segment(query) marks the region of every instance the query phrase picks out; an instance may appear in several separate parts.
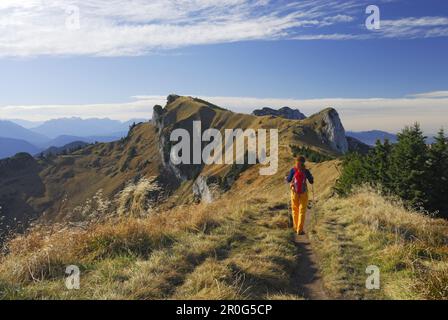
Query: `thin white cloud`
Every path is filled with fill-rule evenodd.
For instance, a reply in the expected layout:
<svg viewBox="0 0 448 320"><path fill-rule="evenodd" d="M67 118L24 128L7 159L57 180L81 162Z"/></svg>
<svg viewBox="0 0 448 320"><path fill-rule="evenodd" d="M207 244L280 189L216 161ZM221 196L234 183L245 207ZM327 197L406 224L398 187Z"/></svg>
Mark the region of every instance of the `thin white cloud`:
<svg viewBox="0 0 448 320"><path fill-rule="evenodd" d="M381 20L381 29L377 32L382 36L388 38L420 38L443 37L448 36L448 17L432 16L427 16L425 17L409 17L392 20Z"/></svg>
<svg viewBox="0 0 448 320"><path fill-rule="evenodd" d="M448 128L448 91L441 91L410 95L403 98L334 98L312 99L267 98L239 97L200 96L201 98L236 112L249 113L258 108L267 107L279 108L285 106L297 108L306 114L310 115L327 107L333 107L338 110L347 129L359 131L364 130L377 129L395 132L406 126L415 122L420 122L425 132L434 133L441 127ZM165 105L166 96L153 95L145 96L135 96L129 103L80 105L58 105L16 106L0 106L0 119L21 119L39 121L55 118L76 116L81 118L104 117L121 120L127 120L133 118L151 118L153 105Z"/></svg>
<svg viewBox="0 0 448 320"><path fill-rule="evenodd" d="M312 34L298 35L292 38L292 40L361 40L368 39L372 38L372 36L367 34L348 34L338 33L335 33L331 34Z"/></svg>
<svg viewBox="0 0 448 320"><path fill-rule="evenodd" d="M399 28L410 27L427 27L440 26L444 26L448 25L448 17L422 17L418 18L412 17L405 18L396 20L386 20L382 21L382 25Z"/></svg>
<svg viewBox="0 0 448 320"><path fill-rule="evenodd" d="M184 46L260 39L265 40L288 38L294 28L328 26L333 24L350 22L354 18L344 13L355 1L343 4L339 1L307 0L299 2L259 0L135 0L128 1L118 0L90 0L86 1L64 0L0 0L0 56L73 55L113 56L138 55L163 49L179 48ZM79 20L79 28L76 27Z"/></svg>
<svg viewBox="0 0 448 320"><path fill-rule="evenodd" d="M299 34L292 37L295 40L364 40L382 38L413 39L414 38L425 38L448 37L448 17L443 17L435 16L433 17L409 17L392 20L381 20L380 29L362 33L330 33L322 34L318 33L314 34Z"/></svg>
<svg viewBox="0 0 448 320"><path fill-rule="evenodd" d="M448 98L448 91L434 91L432 92L422 93L409 95L408 97L415 98Z"/></svg>
<svg viewBox="0 0 448 320"><path fill-rule="evenodd" d="M290 1L282 0L126 0L0 0L0 57L25 57L45 55L131 56L188 46L252 40L273 40L277 39L310 40L363 40L377 37L394 38L442 37L448 36L448 17L407 17L394 20L383 20L381 29L376 32L369 31L358 24L364 19L364 11L367 1L317 0ZM327 27L352 26L352 32L347 34L336 28L327 30ZM80 28L73 28L78 22Z"/></svg>

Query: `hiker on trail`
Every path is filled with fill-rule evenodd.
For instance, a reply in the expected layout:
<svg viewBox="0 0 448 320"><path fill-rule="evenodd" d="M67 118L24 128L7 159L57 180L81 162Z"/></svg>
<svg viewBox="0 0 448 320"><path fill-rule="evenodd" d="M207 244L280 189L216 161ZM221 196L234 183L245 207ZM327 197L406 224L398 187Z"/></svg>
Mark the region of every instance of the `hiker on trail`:
<svg viewBox="0 0 448 320"><path fill-rule="evenodd" d="M295 167L290 170L289 174L286 178L286 182L290 183L292 212L293 219L294 231L299 235L303 235L304 224L309 200L308 193L307 180L310 184L314 184L314 179L310 171L306 168L305 164L306 160L303 156L297 158Z"/></svg>

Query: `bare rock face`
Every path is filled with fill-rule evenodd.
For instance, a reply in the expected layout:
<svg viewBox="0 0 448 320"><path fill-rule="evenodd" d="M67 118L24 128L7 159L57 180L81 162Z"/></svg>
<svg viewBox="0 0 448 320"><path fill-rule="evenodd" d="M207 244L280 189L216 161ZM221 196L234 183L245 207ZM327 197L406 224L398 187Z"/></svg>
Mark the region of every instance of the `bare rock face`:
<svg viewBox="0 0 448 320"><path fill-rule="evenodd" d="M252 114L258 116L273 116L294 120L302 120L306 118L306 116L297 109L293 109L288 107L284 107L278 110L266 107L266 108L259 109L255 110Z"/></svg>
<svg viewBox="0 0 448 320"><path fill-rule="evenodd" d="M188 179L184 176L180 169L173 164L170 160L170 152L171 144L169 140L169 136L170 132L166 130L165 117L165 110L161 106L155 105L153 110L153 116L152 121L157 130L158 140L158 147L162 162L163 166L167 171L169 173L175 176L177 180L183 181Z"/></svg>
<svg viewBox="0 0 448 320"><path fill-rule="evenodd" d="M170 136L173 130L178 129L184 129L189 133L190 137L194 137L193 130L193 121L200 121L203 129L207 129L211 125L211 120L215 115L215 111L210 107L205 106L197 107L189 106L189 103L195 104L194 99L172 95L167 97L167 106L163 108L157 104L153 110L153 123L157 130L159 152L161 156L163 166L167 171L175 176L179 181L192 180L198 177L204 165L205 164L173 164L170 158L170 152L172 147L175 143L170 141ZM176 116L179 110L184 110L190 115L179 121ZM185 100L175 107L171 104L180 98Z"/></svg>
<svg viewBox="0 0 448 320"><path fill-rule="evenodd" d="M208 178L203 176L199 176L195 181L193 185L193 194L196 200L203 203L212 203L214 199L213 194L208 183L207 179Z"/></svg>
<svg viewBox="0 0 448 320"><path fill-rule="evenodd" d="M334 108L329 108L324 110L320 113L322 121L319 129L319 133L324 143L328 144L333 150L342 154L346 154L349 150L348 142L346 137L346 133L339 116L338 112Z"/></svg>
<svg viewBox="0 0 448 320"><path fill-rule="evenodd" d="M162 106L158 105L155 105L153 109L153 112L152 121L155 126L158 127L162 125L162 120L164 111Z"/></svg>

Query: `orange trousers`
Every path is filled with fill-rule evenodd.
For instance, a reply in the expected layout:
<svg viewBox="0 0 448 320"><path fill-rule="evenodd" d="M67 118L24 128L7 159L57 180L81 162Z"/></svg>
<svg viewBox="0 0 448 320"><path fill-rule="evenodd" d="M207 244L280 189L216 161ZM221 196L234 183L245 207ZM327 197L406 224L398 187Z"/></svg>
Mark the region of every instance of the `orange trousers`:
<svg viewBox="0 0 448 320"><path fill-rule="evenodd" d="M291 203L293 220L294 228L295 232L299 233L303 232L308 204L309 201L307 192L299 195L291 189Z"/></svg>

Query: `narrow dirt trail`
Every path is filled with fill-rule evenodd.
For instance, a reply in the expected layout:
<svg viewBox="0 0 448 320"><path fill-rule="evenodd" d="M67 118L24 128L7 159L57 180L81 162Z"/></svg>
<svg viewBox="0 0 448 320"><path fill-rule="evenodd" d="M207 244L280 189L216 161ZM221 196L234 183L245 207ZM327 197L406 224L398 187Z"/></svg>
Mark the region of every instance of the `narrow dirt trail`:
<svg viewBox="0 0 448 320"><path fill-rule="evenodd" d="M313 212L308 210L305 226L305 235L300 236L296 235L294 237L294 242L297 248L298 253L297 262L297 268L293 276L293 280L298 289L298 294L309 300L327 300L331 298L325 292L322 278L319 271L318 261L312 249L310 241L307 234L310 219Z"/></svg>

